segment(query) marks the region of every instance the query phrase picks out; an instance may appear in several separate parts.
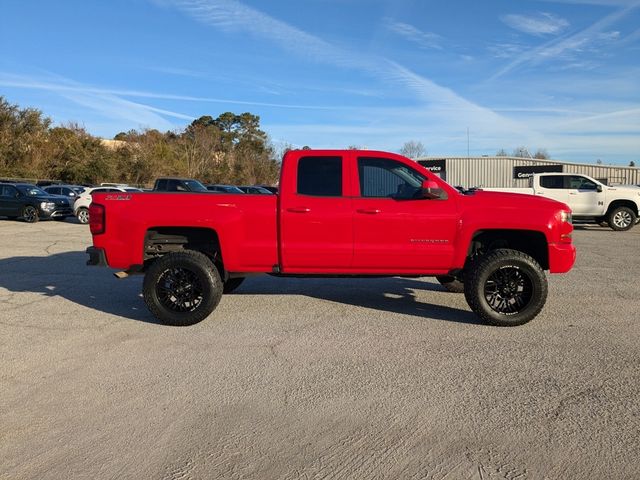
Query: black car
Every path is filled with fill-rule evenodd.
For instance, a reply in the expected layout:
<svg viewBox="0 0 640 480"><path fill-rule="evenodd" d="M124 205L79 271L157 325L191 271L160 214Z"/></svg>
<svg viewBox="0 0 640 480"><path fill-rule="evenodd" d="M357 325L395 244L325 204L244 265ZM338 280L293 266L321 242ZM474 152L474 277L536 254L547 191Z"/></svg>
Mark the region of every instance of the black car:
<svg viewBox="0 0 640 480"><path fill-rule="evenodd" d="M86 188L82 186L76 185L49 185L51 186L42 187L42 189L49 194L54 195L61 195L70 198L72 201L72 203L83 193Z"/></svg>
<svg viewBox="0 0 640 480"><path fill-rule="evenodd" d="M184 178L160 178L155 181L153 191L160 192L208 192L207 188L197 180Z"/></svg>
<svg viewBox="0 0 640 480"><path fill-rule="evenodd" d="M239 194L245 194L242 190L235 186L229 185L213 184L215 185L207 185L206 187L208 191L216 193Z"/></svg>
<svg viewBox="0 0 640 480"><path fill-rule="evenodd" d="M27 223L32 223L36 222L40 219L52 218L58 220L64 220L65 218L73 216L73 209L70 200L66 197L49 194L40 188L30 184L14 183L0 183L0 216L8 217L10 219L15 219L21 216Z"/></svg>
<svg viewBox="0 0 640 480"><path fill-rule="evenodd" d="M239 186L238 188L244 192L248 194L263 194L270 195L274 193L271 191L261 186Z"/></svg>

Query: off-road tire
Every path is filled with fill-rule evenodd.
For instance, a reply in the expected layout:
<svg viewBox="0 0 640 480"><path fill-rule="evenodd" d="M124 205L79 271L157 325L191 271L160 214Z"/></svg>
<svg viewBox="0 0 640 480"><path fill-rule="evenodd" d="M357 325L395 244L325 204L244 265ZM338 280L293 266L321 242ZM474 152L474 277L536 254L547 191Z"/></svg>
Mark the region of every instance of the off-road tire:
<svg viewBox="0 0 640 480"><path fill-rule="evenodd" d="M608 215L607 219L609 227L615 231L626 231L631 229L635 225L637 218L636 214L631 208L624 206L619 206L621 207L614 208Z"/></svg>
<svg viewBox="0 0 640 480"><path fill-rule="evenodd" d="M464 283L452 276L446 276L436 276L437 281L448 291L452 293L464 293Z"/></svg>
<svg viewBox="0 0 640 480"><path fill-rule="evenodd" d="M88 224L89 222L89 209L83 207L78 210L76 217L81 224Z"/></svg>
<svg viewBox="0 0 640 480"><path fill-rule="evenodd" d="M548 291L547 279L541 267L531 256L519 251L508 249L496 249L473 261L465 272L465 298L470 307L482 320L491 325L498 326L515 326L522 325L535 318L545 305ZM499 312L489 304L487 289L496 288L494 280L503 275L513 275L517 278L523 279L524 292L528 291L528 297L523 306L512 312Z"/></svg>
<svg viewBox="0 0 640 480"><path fill-rule="evenodd" d="M211 260L205 254L195 251L185 250L185 251L166 254L153 262L147 270L143 284L143 297L146 304L153 315L164 324L178 326L188 326L198 323L208 317L218 305L223 292L223 284L218 271ZM191 289L200 292L201 298L196 306L185 311L178 311L170 306L171 302L165 298L164 302L158 290L167 289L158 283L166 281L166 276L176 271L181 272L194 279Z"/></svg>
<svg viewBox="0 0 640 480"><path fill-rule="evenodd" d="M231 278L224 282L223 293L226 294L232 293L234 291L242 284L245 278L243 277L240 277L236 278Z"/></svg>
<svg viewBox="0 0 640 480"><path fill-rule="evenodd" d="M33 206L29 205L28 205L23 208L22 216L25 222L30 223L35 223L39 221L39 213L37 208Z"/></svg>

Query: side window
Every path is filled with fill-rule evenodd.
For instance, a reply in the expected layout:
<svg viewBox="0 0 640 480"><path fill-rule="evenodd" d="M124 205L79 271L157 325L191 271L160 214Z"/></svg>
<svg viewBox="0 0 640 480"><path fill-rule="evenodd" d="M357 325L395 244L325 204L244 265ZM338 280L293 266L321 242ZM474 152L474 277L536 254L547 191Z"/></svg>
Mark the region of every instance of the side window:
<svg viewBox="0 0 640 480"><path fill-rule="evenodd" d="M47 193L51 194L56 195L60 194L60 188L56 187L51 187L47 189L46 188Z"/></svg>
<svg viewBox="0 0 640 480"><path fill-rule="evenodd" d="M303 157L298 161L297 184L297 193L302 195L323 196L330 196L334 197L342 195L342 157Z"/></svg>
<svg viewBox="0 0 640 480"><path fill-rule="evenodd" d="M178 191L178 181L174 180L168 180L167 183L167 191Z"/></svg>
<svg viewBox="0 0 640 480"><path fill-rule="evenodd" d="M167 180L165 179L160 179L162 180L158 180L157 189L160 190L166 190L167 188Z"/></svg>
<svg viewBox="0 0 640 480"><path fill-rule="evenodd" d="M9 186L4 186L0 185L0 197L10 197L11 195L11 191Z"/></svg>
<svg viewBox="0 0 640 480"><path fill-rule="evenodd" d="M427 179L421 174L402 163L397 161L383 158L366 157L362 157L358 159L358 167L360 186L360 193L362 197L372 197L377 198L384 197L398 199L409 199L418 198L421 193L422 182Z"/></svg>
<svg viewBox="0 0 640 480"><path fill-rule="evenodd" d="M565 188L564 185L564 180L565 176L559 175L550 175L546 176L540 176L540 186L544 188L553 189L561 189Z"/></svg>
<svg viewBox="0 0 640 480"><path fill-rule="evenodd" d="M567 188L571 189L586 190L590 190L594 191L597 190L597 185L593 182L586 178L581 176L567 176Z"/></svg>

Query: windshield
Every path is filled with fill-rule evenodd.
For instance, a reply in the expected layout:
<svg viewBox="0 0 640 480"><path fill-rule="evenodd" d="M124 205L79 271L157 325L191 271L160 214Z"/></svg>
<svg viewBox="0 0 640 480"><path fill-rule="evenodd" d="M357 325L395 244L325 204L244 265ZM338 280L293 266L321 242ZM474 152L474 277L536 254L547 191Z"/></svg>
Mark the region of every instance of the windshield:
<svg viewBox="0 0 640 480"><path fill-rule="evenodd" d="M38 187L34 186L24 185L19 185L21 186L17 186L18 190L23 194L27 196L35 197L38 196L49 196L51 195Z"/></svg>
<svg viewBox="0 0 640 480"><path fill-rule="evenodd" d="M206 187L201 183L199 181L193 180L185 180L183 184L187 185L188 189L193 192L206 192L208 191Z"/></svg>

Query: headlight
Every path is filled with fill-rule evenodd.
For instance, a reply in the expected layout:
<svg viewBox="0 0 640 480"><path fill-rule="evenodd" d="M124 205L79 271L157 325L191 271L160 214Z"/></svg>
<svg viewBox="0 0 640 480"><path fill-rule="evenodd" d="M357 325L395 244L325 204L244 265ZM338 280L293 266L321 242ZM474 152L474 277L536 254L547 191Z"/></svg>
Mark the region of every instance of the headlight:
<svg viewBox="0 0 640 480"><path fill-rule="evenodd" d="M42 210L48 211L51 210L55 209L55 203L49 202L41 202L40 206Z"/></svg>
<svg viewBox="0 0 640 480"><path fill-rule="evenodd" d="M563 222L572 223L572 213L568 211L561 211L560 214L560 220Z"/></svg>

